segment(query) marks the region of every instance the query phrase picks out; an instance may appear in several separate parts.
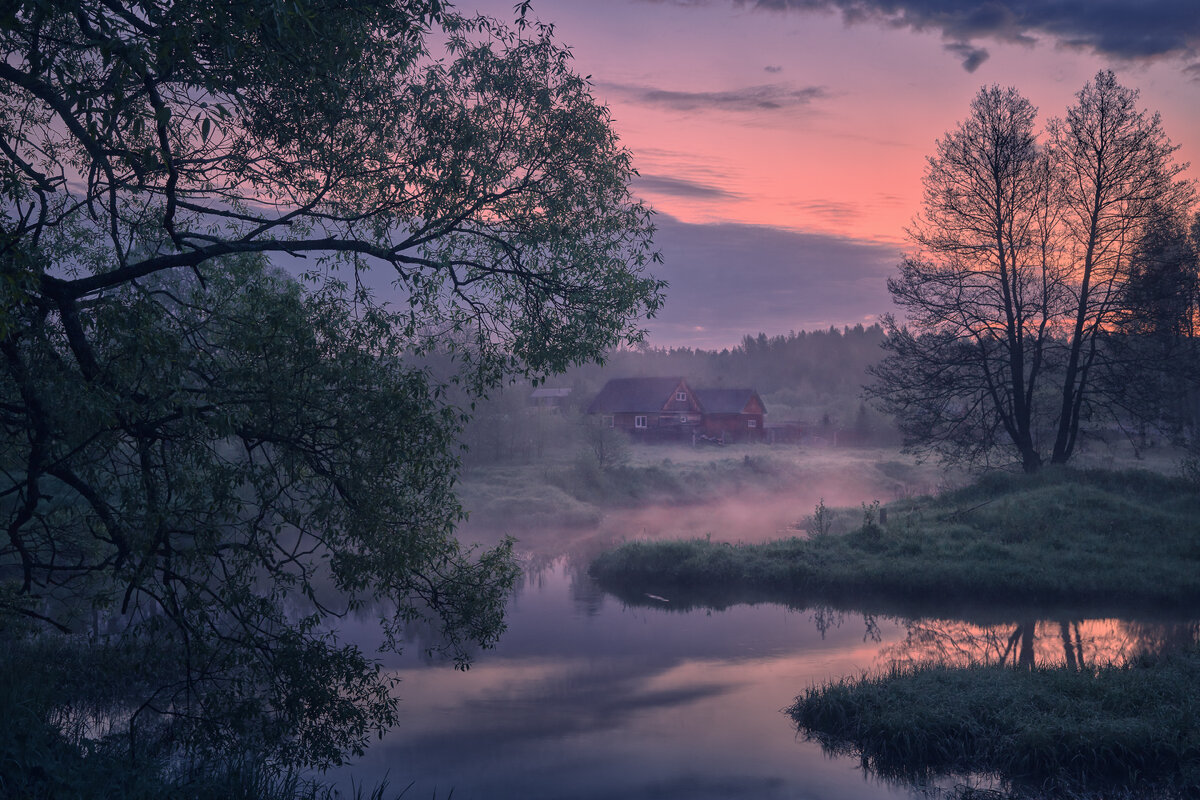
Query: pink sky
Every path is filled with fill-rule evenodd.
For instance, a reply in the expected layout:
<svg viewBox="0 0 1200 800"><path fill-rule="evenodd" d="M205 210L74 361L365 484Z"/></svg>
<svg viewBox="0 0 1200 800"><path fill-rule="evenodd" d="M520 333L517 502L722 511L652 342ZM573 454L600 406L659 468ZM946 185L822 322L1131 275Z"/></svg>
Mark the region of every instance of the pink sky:
<svg viewBox="0 0 1200 800"><path fill-rule="evenodd" d="M559 40L573 48L578 72L592 76L596 97L610 107L616 128L643 177L634 187L661 214L662 277L670 281L667 307L650 325L652 345L732 346L746 335L868 322L891 309L884 283L905 243L904 227L918 209L924 165L936 139L957 124L981 85L1015 85L1039 107L1041 120L1062 115L1076 93L1099 69L1112 68L1124 84L1140 89L1143 106L1159 112L1181 160L1200 164L1200 15L1195 0L1142 1L1000 0L948 3L934 0L533 0L532 15L555 25ZM511 20L513 0L481 0L458 7ZM842 6L866 19L845 23Z"/></svg>

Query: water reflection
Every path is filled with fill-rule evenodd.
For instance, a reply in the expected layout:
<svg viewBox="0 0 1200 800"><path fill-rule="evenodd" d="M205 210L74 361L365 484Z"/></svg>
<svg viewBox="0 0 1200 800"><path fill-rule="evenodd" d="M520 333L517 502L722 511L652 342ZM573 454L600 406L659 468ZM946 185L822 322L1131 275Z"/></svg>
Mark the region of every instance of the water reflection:
<svg viewBox="0 0 1200 800"><path fill-rule="evenodd" d="M1000 665L1021 669L1040 667L1065 667L1072 670L1091 670L1105 666L1123 664L1135 656L1160 655L1196 642L1198 628L1195 622L1169 622L1069 619L1039 621L1028 619L1001 624L981 625L952 620L921 619L904 621L906 632L904 639L881 650L881 658L888 667L908 668L933 665L959 667Z"/></svg>
<svg viewBox="0 0 1200 800"><path fill-rule="evenodd" d="M1190 656L1172 657L1197 645L1198 622L1103 619L1020 620L999 624L980 625L956 620L904 620L904 636L880 648L874 676L805 695L793 710L807 741L818 741L830 757L858 759L864 771L933 798L998 798L1162 798L1195 795L1191 697L1196 671Z"/></svg>
<svg viewBox="0 0 1200 800"><path fill-rule="evenodd" d="M410 796L470 798L746 798L889 798L923 796L930 788L888 782L863 770L857 758L830 758L817 742L805 741L782 710L803 689L833 679L917 663L1067 664L1087 668L1131 654L1196 639L1195 624L1076 619L970 623L955 620L911 619L832 608L790 609L775 604L737 605L724 610L678 610L670 601L631 605L599 590L586 574L586 559L561 558L534 563L509 610L509 629L495 650L481 653L465 675L423 657L418 646L386 662L399 681L403 722L342 777L369 785L386 775L400 787L415 779ZM370 619L342 633L369 645Z"/></svg>

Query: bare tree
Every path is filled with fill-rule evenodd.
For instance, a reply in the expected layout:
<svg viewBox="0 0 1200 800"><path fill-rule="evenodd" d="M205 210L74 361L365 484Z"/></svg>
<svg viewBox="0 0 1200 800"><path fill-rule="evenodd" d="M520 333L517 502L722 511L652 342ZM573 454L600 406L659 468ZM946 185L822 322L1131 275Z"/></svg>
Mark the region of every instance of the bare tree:
<svg viewBox="0 0 1200 800"><path fill-rule="evenodd" d="M896 303L905 311L905 320L887 319L889 356L872 372L877 381L867 392L898 418L908 445L961 461L985 464L999 452L1014 455L1027 473L1038 470L1048 449L1052 463L1065 463L1077 449L1081 420L1102 416L1124 422L1153 412L1155 403L1129 402L1132 393L1112 390L1131 379L1120 367L1139 318L1155 310L1138 306L1146 293L1128 290L1146 273L1138 264L1154 250L1165 221L1183 218L1193 199L1193 186L1179 177L1186 165L1177 164L1159 118L1136 108L1137 92L1118 85L1112 72L1100 72L1081 92L1065 119L1050 122L1045 144L1039 144L1034 127L1035 108L1014 89L984 88L973 101L969 117L938 143L926 174L923 208L909 233L918 250L901 262L899 275L887 283ZM1159 310L1179 303L1156 300Z"/></svg>
<svg viewBox="0 0 1200 800"><path fill-rule="evenodd" d="M1187 208L1192 201L1193 185L1178 178L1186 166L1172 160L1177 147L1170 142L1162 128L1160 117L1137 108L1138 91L1119 85L1112 71L1102 71L1077 94L1077 103L1063 120L1052 120L1049 126L1050 148L1062 191L1063 225L1073 270L1069 286L1074 300L1067 338L1067 356L1063 374L1059 415L1051 462L1064 464L1076 450L1081 419L1098 409L1093 388L1098 373L1105 368L1104 339L1116 320L1124 287L1130 278L1136 251L1149 230L1149 223L1166 211Z"/></svg>
<svg viewBox="0 0 1200 800"><path fill-rule="evenodd" d="M878 382L869 390L889 412L898 415L908 444L923 445L952 458L983 460L1001 443L1013 446L1027 471L1036 470L1041 462L1036 433L1036 392L1046 364L1047 341L1063 289L1055 237L1055 208L1048 160L1036 142L1034 127L1036 109L1014 89L984 88L973 101L969 117L939 143L926 171L923 210L908 233L920 250L900 265L900 276L888 280L889 291L908 316L906 329L894 318L887 319L889 357L872 372Z"/></svg>

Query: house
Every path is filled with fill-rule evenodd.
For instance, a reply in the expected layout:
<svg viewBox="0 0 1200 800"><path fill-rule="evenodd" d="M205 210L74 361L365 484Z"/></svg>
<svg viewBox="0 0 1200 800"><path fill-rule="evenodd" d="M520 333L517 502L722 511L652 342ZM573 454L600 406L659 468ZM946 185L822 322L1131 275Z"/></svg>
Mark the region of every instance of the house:
<svg viewBox="0 0 1200 800"><path fill-rule="evenodd" d="M692 389L683 377L665 378L622 378L609 380L587 409L589 415L599 416L603 425L626 431L632 435L649 441L678 440L693 442L700 436L720 441L758 441L763 439L765 407L754 389Z"/></svg>
<svg viewBox="0 0 1200 800"><path fill-rule="evenodd" d="M571 393L571 388L557 388L541 387L533 390L527 399L527 405L534 408L560 412L566 404Z"/></svg>
<svg viewBox="0 0 1200 800"><path fill-rule="evenodd" d="M683 378L622 378L609 380L586 410L589 415L599 416L603 425L626 431L633 436L651 440L684 439L690 441L695 428L702 422L703 413L694 392Z"/></svg>
<svg viewBox="0 0 1200 800"><path fill-rule="evenodd" d="M764 437L764 419L766 412L765 406L755 390L747 388L717 388L694 390L702 410L702 419L699 432L703 435L723 441L762 441Z"/></svg>

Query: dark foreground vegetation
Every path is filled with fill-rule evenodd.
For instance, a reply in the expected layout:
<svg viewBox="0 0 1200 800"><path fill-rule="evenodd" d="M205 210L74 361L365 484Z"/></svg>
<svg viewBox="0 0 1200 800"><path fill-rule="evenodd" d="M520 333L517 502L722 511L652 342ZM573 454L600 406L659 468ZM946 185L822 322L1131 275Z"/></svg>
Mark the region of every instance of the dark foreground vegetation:
<svg viewBox="0 0 1200 800"><path fill-rule="evenodd" d="M957 668L926 666L858 679L844 679L805 691L787 711L803 732L819 741L830 754L855 756L876 775L918 784L947 775L988 774L999 778L1005 794L1016 796L1195 797L1200 790L1200 654L1193 648L1187 652L1134 658L1128 664L1078 671L1066 667L1017 670L998 665Z"/></svg>
<svg viewBox="0 0 1200 800"><path fill-rule="evenodd" d="M606 587L628 598L643 593L680 596L690 602L717 606L749 599L795 603L875 600L939 604L987 602L1038 604L1085 604L1114 611L1142 608L1180 609L1200 602L1200 495L1188 481L1145 472L1046 470L1036 475L992 474L965 490L846 512L820 508L805 522L810 535L756 545L729 544L702 539L687 541L630 542L595 559L590 573Z"/></svg>
<svg viewBox="0 0 1200 800"><path fill-rule="evenodd" d="M264 761L254 750L249 715L242 757L220 756L172 739L170 730L139 700L152 688L180 677L172 656L149 643L124 640L99 641L85 637L45 634L34 637L9 637L0 658L0 719L5 720L6 734L0 737L0 798L77 798L135 800L191 799L328 800L346 796L319 782L304 778L299 771ZM378 786L371 792L351 788L349 797L383 797L387 786Z"/></svg>

